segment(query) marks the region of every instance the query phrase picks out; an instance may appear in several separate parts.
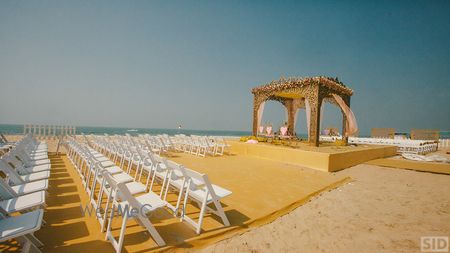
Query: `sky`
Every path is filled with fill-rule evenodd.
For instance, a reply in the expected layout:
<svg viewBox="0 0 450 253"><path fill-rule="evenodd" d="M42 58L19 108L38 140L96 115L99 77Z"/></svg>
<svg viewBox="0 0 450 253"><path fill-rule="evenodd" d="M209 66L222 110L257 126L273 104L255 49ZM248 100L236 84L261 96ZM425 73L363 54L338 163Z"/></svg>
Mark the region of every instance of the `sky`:
<svg viewBox="0 0 450 253"><path fill-rule="evenodd" d="M450 1L157 1L13 1L1 0L0 5L0 123L21 124L68 124L82 126L138 127L151 128L175 128L180 124L187 129L236 130L252 130L252 96L250 89L281 77L322 75L337 77L354 90L351 105L362 133L368 133L372 127L392 127L400 131L408 131L413 128L426 128L450 130ZM262 122L278 126L285 120L284 108L277 102L267 102ZM323 126L340 126L342 122L340 110L334 106L326 104ZM299 116L296 132L306 132L304 111Z"/></svg>

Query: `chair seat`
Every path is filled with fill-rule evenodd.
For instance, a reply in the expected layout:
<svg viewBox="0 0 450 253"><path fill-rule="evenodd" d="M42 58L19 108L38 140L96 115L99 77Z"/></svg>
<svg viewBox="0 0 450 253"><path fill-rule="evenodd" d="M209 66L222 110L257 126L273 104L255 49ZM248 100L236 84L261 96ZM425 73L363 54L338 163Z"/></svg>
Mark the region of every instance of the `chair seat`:
<svg viewBox="0 0 450 253"><path fill-rule="evenodd" d="M31 208L45 205L45 191L40 191L9 199L1 201L0 202L0 207L8 213L20 212Z"/></svg>
<svg viewBox="0 0 450 253"><path fill-rule="evenodd" d="M189 191L189 195L198 201L203 201L207 192L207 190L206 186L203 186L197 189L190 189ZM215 193L218 199L221 199L227 196L232 194L232 192L228 190L213 184L212 186ZM208 194L207 203L211 202L212 201L212 197L211 194Z"/></svg>
<svg viewBox="0 0 450 253"><path fill-rule="evenodd" d="M101 166L106 167L108 167L115 166L115 165L112 161L108 160L100 162Z"/></svg>
<svg viewBox="0 0 450 253"><path fill-rule="evenodd" d="M28 174L37 172L46 171L51 169L51 165L49 164L43 164L41 165L33 166L21 168L20 168L17 170L22 173L19 174Z"/></svg>
<svg viewBox="0 0 450 253"><path fill-rule="evenodd" d="M36 166L46 164L51 164L49 159L43 159L41 160L32 160L27 163L27 167L34 166Z"/></svg>
<svg viewBox="0 0 450 253"><path fill-rule="evenodd" d="M146 192L146 187L142 183L136 182L133 181L133 182L126 183L125 185L131 194L133 195ZM119 191L119 199L123 199L123 196L122 196Z"/></svg>
<svg viewBox="0 0 450 253"><path fill-rule="evenodd" d="M24 180L26 182L30 182L44 179L48 179L50 176L50 171L40 171L42 172L38 172L24 175L20 176L22 180Z"/></svg>
<svg viewBox="0 0 450 253"><path fill-rule="evenodd" d="M133 180L133 178L129 175L127 173L123 172L123 173L112 175L112 176L117 182L118 183L123 183L132 182Z"/></svg>
<svg viewBox="0 0 450 253"><path fill-rule="evenodd" d="M90 147L88 147L88 149L89 153L95 156L96 155L101 154L101 153L94 149Z"/></svg>
<svg viewBox="0 0 450 253"><path fill-rule="evenodd" d="M6 241L26 234L32 233L40 229L42 223L43 215L43 209L38 210L22 214L22 215L10 217L0 220L0 242Z"/></svg>
<svg viewBox="0 0 450 253"><path fill-rule="evenodd" d="M155 170L155 174L154 172L155 176L156 176L160 178L164 178L166 176L167 172L167 170L165 169L157 168L159 169Z"/></svg>
<svg viewBox="0 0 450 253"><path fill-rule="evenodd" d="M170 184L172 186L173 186L178 189L181 189L183 181L183 179L182 178L179 178L175 179L171 179Z"/></svg>
<svg viewBox="0 0 450 253"><path fill-rule="evenodd" d="M28 156L30 159L31 160L41 160L48 159L48 155L46 154L28 154Z"/></svg>
<svg viewBox="0 0 450 253"><path fill-rule="evenodd" d="M48 149L47 146L34 146L26 149L29 151L40 152L45 151L46 153Z"/></svg>
<svg viewBox="0 0 450 253"><path fill-rule="evenodd" d="M146 188L144 184L137 182L133 182L135 181L128 183L127 182L126 186L129 190L132 195L145 192L146 190Z"/></svg>
<svg viewBox="0 0 450 253"><path fill-rule="evenodd" d="M116 174L125 172L119 167L117 166L111 166L113 167L108 167L104 169L109 172L111 174Z"/></svg>
<svg viewBox="0 0 450 253"><path fill-rule="evenodd" d="M48 154L47 150L43 149L41 150L29 150L26 152L30 155L48 155Z"/></svg>
<svg viewBox="0 0 450 253"><path fill-rule="evenodd" d="M136 198L137 202L143 207L142 210L144 213L148 213L155 210L159 208L161 208L167 205L167 202L162 200L159 196L152 192L150 192L137 197ZM122 208L124 208L128 205L129 205L128 201L124 201L119 203L119 206L120 204Z"/></svg>
<svg viewBox="0 0 450 253"><path fill-rule="evenodd" d="M106 157L100 154L99 156L94 156L97 161L102 162L108 161L110 160Z"/></svg>
<svg viewBox="0 0 450 253"><path fill-rule="evenodd" d="M28 183L12 186L11 187L12 190L18 195L23 195L34 192L38 191L47 190L48 188L48 180L38 180L40 181L36 181Z"/></svg>

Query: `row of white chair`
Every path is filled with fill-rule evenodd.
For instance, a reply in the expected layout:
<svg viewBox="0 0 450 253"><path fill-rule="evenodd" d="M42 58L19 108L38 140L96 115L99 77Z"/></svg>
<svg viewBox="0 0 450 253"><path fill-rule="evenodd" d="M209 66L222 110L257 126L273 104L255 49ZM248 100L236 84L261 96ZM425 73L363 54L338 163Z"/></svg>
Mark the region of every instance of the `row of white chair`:
<svg viewBox="0 0 450 253"><path fill-rule="evenodd" d="M180 134L181 135L176 135L172 137L172 141L176 150L204 157L207 155L217 156L215 155L223 155L225 151L231 147L226 141L223 137L209 136L202 136L194 135L188 136Z"/></svg>
<svg viewBox="0 0 450 253"><path fill-rule="evenodd" d="M43 244L34 236L34 232L40 229L43 222L43 209L45 206L45 198L48 187L48 179L50 175L51 165L47 153L48 149L45 143L38 142L27 135L20 141L14 144L14 147L0 159L0 171L4 174L4 178L0 178L0 243L12 239L18 240L22 247L22 252L41 252L39 248L43 247Z"/></svg>
<svg viewBox="0 0 450 253"><path fill-rule="evenodd" d="M450 139L439 139L439 149L446 149L450 148Z"/></svg>
<svg viewBox="0 0 450 253"><path fill-rule="evenodd" d="M377 138L349 137L349 143L359 144L382 145L398 146L397 152L400 153L425 154L436 151L438 147L437 142L433 141L423 140L399 139Z"/></svg>
<svg viewBox="0 0 450 253"><path fill-rule="evenodd" d="M116 147L107 144L108 137L102 140L97 137L95 141L90 143L103 153L108 155L118 162L120 161L121 166L124 166L124 161L127 161L127 171L130 171L132 164L136 167L138 172L142 173L142 168L146 168L146 171L150 171L150 175L154 175L149 189L152 190L155 180L159 181L162 186L162 189L159 196L164 198L165 201L167 196L171 180L170 177L176 175L180 176L181 174L187 180L191 179L190 185L194 185L194 182L201 186L201 192L196 192L204 198L199 202L201 206L206 202L211 203L211 195L215 195L217 201L218 200L232 193L225 189L210 183L206 175L196 172L152 153L147 146L139 144L135 139L128 135L122 138L122 141L116 142ZM191 222L196 229L196 233L200 233L202 218L201 218L198 224ZM176 191L178 191L180 197L186 189L187 185L180 191L177 183L174 183ZM216 214L224 219L224 223L228 224L228 221L224 215L223 211ZM116 151L119 150L127 150L118 155ZM121 148L117 147L118 143L123 143ZM124 155L119 159L116 158L122 154ZM185 218L189 222L189 216ZM208 189L209 185L213 190ZM221 206L215 208L222 209ZM214 213L213 209L208 211L210 211ZM190 197L188 193L186 197ZM185 175L190 173L190 176ZM198 202L195 198L193 200ZM207 180L205 182L205 176ZM178 210L178 205L176 209Z"/></svg>
<svg viewBox="0 0 450 253"><path fill-rule="evenodd" d="M114 215L114 210L119 209L135 208L142 211L146 214L161 208L172 211L173 215L178 215L179 210L184 210L188 198L192 199L195 193L186 192L183 206L181 206L183 192L186 191L188 185L192 185L196 182L213 187L205 175L198 173L189 174L188 170L165 159L155 154L145 145L139 143L131 137L93 136L85 139L90 146L80 143L72 139L67 143L69 158L77 169L90 196L90 202L93 207L105 210L102 215L98 217L102 231L106 228L107 239L110 240L117 252L121 252L126 228L126 222L129 217L127 213L122 217L123 221L120 235L118 241L111 235L111 226ZM144 226L158 245L165 245L164 241L146 216L138 215L139 223ZM201 203L205 202L202 212L209 208L205 206L212 201L210 196L214 196L215 201L220 200L214 192L223 188L213 188L212 192L208 189L203 191L207 195ZM166 201L169 190L178 189L177 205L173 206ZM195 222L182 212L181 218L191 224L195 224L196 232L200 232L203 217L203 212L200 217L199 222ZM225 225L230 225L219 202L215 206L219 211L214 210L223 219ZM181 184L173 178L180 173L186 174ZM157 181L160 188L158 196L154 191ZM104 209L102 205L102 200L105 195L107 200ZM96 185L100 185L98 194L94 193ZM199 189L205 189L200 185ZM232 194L228 191L227 195Z"/></svg>
<svg viewBox="0 0 450 253"><path fill-rule="evenodd" d="M208 155L214 156L219 155L223 155L225 151L229 150L231 147L223 137L205 136L190 135L192 136L180 135L170 136L166 134L153 136L148 134L144 134L132 138L137 142L152 152L159 155L168 153L169 152L184 152L204 157Z"/></svg>
<svg viewBox="0 0 450 253"><path fill-rule="evenodd" d="M372 138L364 137L349 137L348 142L351 144L357 144L378 145L382 145L397 146L397 152L403 154L403 153L416 154L425 154L437 151L438 147L438 143L436 141L422 140L400 139L376 138L370 137ZM337 140L341 140L343 138L340 136L320 136L320 141L333 142Z"/></svg>

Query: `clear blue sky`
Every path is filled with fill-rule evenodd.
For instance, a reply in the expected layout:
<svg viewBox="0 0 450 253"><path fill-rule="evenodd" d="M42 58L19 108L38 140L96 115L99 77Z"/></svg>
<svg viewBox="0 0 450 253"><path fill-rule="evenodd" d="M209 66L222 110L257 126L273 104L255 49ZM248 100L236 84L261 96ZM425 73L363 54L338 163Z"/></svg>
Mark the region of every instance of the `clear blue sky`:
<svg viewBox="0 0 450 253"><path fill-rule="evenodd" d="M89 126L108 126L176 128L179 123L190 129L251 130L252 102L251 88L283 76L308 76L321 75L336 76L356 91L351 102L362 132L368 132L371 127L393 127L401 131L417 128L450 129L450 1L323 1L319 2L283 1L264 2L260 1L4 1L0 2L0 123L62 123ZM284 120L284 111L280 104L272 102L267 104L263 122L272 122L275 126ZM341 117L337 109L329 104L326 108L325 125L340 125ZM298 132L304 132L304 112L299 118Z"/></svg>

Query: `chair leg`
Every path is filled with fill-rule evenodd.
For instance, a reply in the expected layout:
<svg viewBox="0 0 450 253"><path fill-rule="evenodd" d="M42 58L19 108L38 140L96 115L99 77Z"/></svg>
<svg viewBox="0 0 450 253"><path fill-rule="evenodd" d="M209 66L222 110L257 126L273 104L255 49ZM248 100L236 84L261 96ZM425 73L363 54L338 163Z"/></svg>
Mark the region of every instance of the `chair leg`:
<svg viewBox="0 0 450 253"><path fill-rule="evenodd" d="M107 198L107 200L104 213L103 219L101 223L101 232L103 232L105 228L105 224L108 217L108 212L111 199L111 194L109 194ZM112 211L114 211L113 209Z"/></svg>
<svg viewBox="0 0 450 253"><path fill-rule="evenodd" d="M166 184L168 174L167 176L167 172L166 172L162 182L161 191L160 190L160 195L159 197L161 198L164 191L164 188Z"/></svg>
<svg viewBox="0 0 450 253"><path fill-rule="evenodd" d="M216 208L218 214L221 218L225 226L229 226L230 224L230 223L223 209L223 208L218 200L213 198L213 202Z"/></svg>
<svg viewBox="0 0 450 253"><path fill-rule="evenodd" d="M178 212L180 205L184 190L184 184L183 182L182 186L179 191L179 194L175 208L175 214L177 217L178 213Z"/></svg>
<svg viewBox="0 0 450 253"><path fill-rule="evenodd" d="M156 171L156 167L153 172L153 174L150 186L149 191L152 191L153 193L152 189L155 182L157 176Z"/></svg>
<svg viewBox="0 0 450 253"><path fill-rule="evenodd" d="M111 214L108 220L108 224L106 229L106 233L105 240L109 240L110 235L112 238L111 229L112 223L115 213L115 207L114 202L112 205Z"/></svg>
<svg viewBox="0 0 450 253"><path fill-rule="evenodd" d="M200 234L201 230L201 228L203 221L204 214L206 209L206 205L207 203L206 199L205 199L202 204L201 209L199 216L199 220L197 225L196 232L198 234Z"/></svg>
<svg viewBox="0 0 450 253"><path fill-rule="evenodd" d="M126 225L128 217L128 213L126 210L123 217L122 225L121 229L118 244L118 248L117 246L116 252L121 252L122 246L123 248L123 243L126 229Z"/></svg>
<svg viewBox="0 0 450 253"><path fill-rule="evenodd" d="M21 236L16 238L16 239L22 246L22 252L27 253L41 253L41 252L36 245L34 245L30 239L25 236Z"/></svg>
<svg viewBox="0 0 450 253"><path fill-rule="evenodd" d="M151 235L152 237L158 245L159 246L165 246L166 244L165 242L155 228L150 222L147 217L143 217L143 214L139 214L137 219L141 220L140 221Z"/></svg>
<svg viewBox="0 0 450 253"><path fill-rule="evenodd" d="M185 197L184 199L182 212L180 220L183 221L185 215L187 204L189 194L190 188L189 190L189 185L186 189Z"/></svg>
<svg viewBox="0 0 450 253"><path fill-rule="evenodd" d="M29 235L25 235L31 242L32 243L37 247L39 248L44 246L44 244L38 239L33 235L35 234L27 234Z"/></svg>

